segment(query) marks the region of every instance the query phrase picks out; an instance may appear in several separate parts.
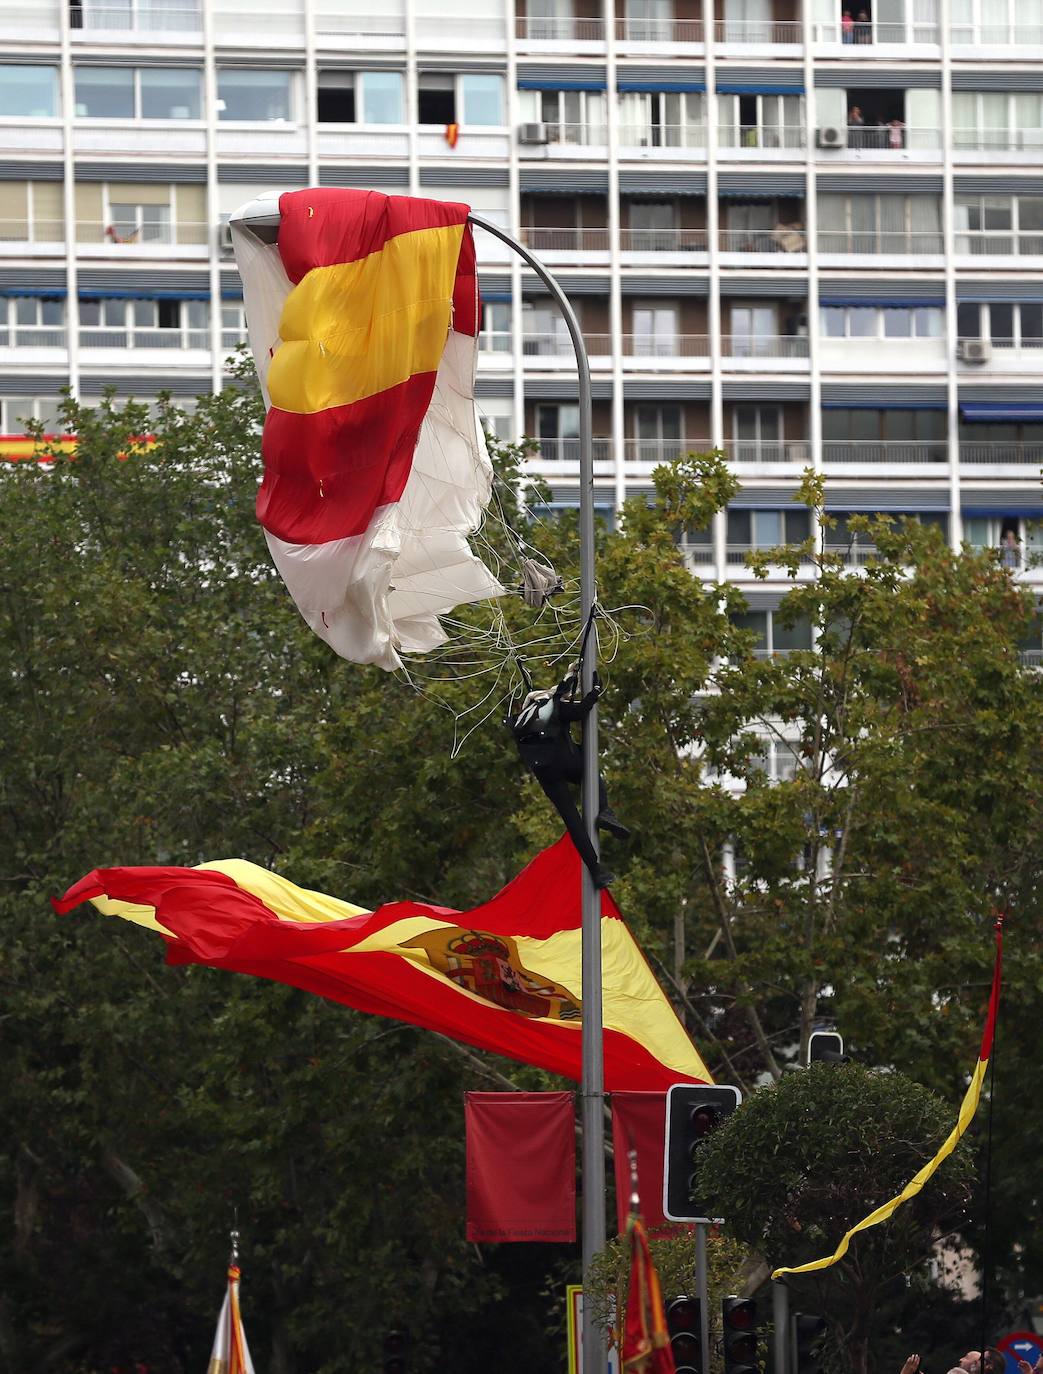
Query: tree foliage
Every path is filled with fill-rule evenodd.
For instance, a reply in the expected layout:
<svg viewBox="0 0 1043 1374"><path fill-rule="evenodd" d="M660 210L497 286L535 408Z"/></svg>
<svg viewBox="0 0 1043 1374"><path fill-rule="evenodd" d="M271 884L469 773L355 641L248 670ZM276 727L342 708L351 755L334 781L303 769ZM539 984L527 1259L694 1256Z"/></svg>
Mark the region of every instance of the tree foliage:
<svg viewBox="0 0 1043 1374"><path fill-rule="evenodd" d="M226 1233L237 1206L245 1243L244 1303L256 1356L274 1374L336 1374L375 1360L385 1328L409 1324L418 1374L451 1354L463 1374L512 1349L519 1367L553 1368L561 1341L543 1291L549 1274L578 1277L577 1253L544 1247L467 1247L462 1234L464 1088L545 1085L545 1077L279 987L197 968L164 968L159 942L84 911L58 921L46 900L93 866L244 857L361 904L417 895L464 908L491 894L557 833L556 820L493 712L453 759L454 716L477 703L476 680L435 665L417 683L340 662L303 626L273 569L253 515L260 408L249 385L202 401L198 410L68 406L76 453L0 471L0 718L4 721L0 798L0 982L3 986L0 1211L9 1241L0 1260L0 1369L91 1373L138 1359L160 1374L200 1367L220 1297ZM1042 987L1037 879L1040 712L1039 679L1020 670L1016 651L1029 609L1007 573L988 554L950 554L930 532L910 524L873 527L879 557L853 578L834 553L790 552L795 580L783 613L810 617L822 651L763 660L733 620L742 598L690 576L674 545L678 526L703 526L736 485L719 457L704 454L658 473L659 501L630 500L616 529L599 531L599 602L614 613L600 728L610 794L635 839L608 852L621 904L717 1077L750 1088L795 1060L815 1016L836 1015L860 1057L905 1071L955 1104L973 1059L988 983L992 906L1009 906L1010 988L1000 1030L997 1123L1006 1159L994 1186L1008 1292L1043 1261L1030 1143L1042 1123L1005 1127L1003 1105L1036 1082L1032 1008ZM576 521L528 522L514 499L513 451L499 495L511 519L575 587ZM769 785L759 761L771 731L796 741L794 778ZM510 596L500 603L505 627L520 643L533 629L532 613ZM576 642L564 629L551 643L565 664ZM741 858L734 876L719 861L727 845ZM512 538L489 528L509 564Z"/></svg>

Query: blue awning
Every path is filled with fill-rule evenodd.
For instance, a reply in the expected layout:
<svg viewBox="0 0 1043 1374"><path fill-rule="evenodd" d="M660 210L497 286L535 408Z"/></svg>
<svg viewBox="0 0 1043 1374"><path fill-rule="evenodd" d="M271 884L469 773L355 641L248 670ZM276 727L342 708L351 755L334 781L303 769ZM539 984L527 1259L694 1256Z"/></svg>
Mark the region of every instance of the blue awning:
<svg viewBox="0 0 1043 1374"><path fill-rule="evenodd" d="M20 287L0 287L0 298L9 297L22 297L44 299L65 299L67 292L65 288Z"/></svg>
<svg viewBox="0 0 1043 1374"><path fill-rule="evenodd" d="M742 82L731 82L718 80L716 84L716 93L747 94L795 95L805 93L805 88L802 84L798 85L787 85L760 83L754 84Z"/></svg>
<svg viewBox="0 0 1043 1374"><path fill-rule="evenodd" d="M491 291L487 292L480 289L480 297L483 302L510 303L513 299L510 292Z"/></svg>
<svg viewBox="0 0 1043 1374"><path fill-rule="evenodd" d="M617 84L617 89L622 92L665 93L688 92L706 92L705 82L667 81L660 80L652 81L631 81L620 79Z"/></svg>
<svg viewBox="0 0 1043 1374"><path fill-rule="evenodd" d="M825 307L859 307L884 309L893 308L944 308L944 297L940 296L933 299L892 299L845 297L841 298L825 297L820 298L820 306Z"/></svg>
<svg viewBox="0 0 1043 1374"><path fill-rule="evenodd" d="M961 404L960 409L961 418L967 422L1043 422L1043 403L997 403L971 403Z"/></svg>
<svg viewBox="0 0 1043 1374"><path fill-rule="evenodd" d="M91 288L80 288L77 295L82 299L161 300L195 300L210 301L210 292L184 289L172 290L125 290L106 287L101 289Z"/></svg>
<svg viewBox="0 0 1043 1374"><path fill-rule="evenodd" d="M606 91L606 83L604 79L596 80L566 80L558 78L549 80L522 77L518 79L518 89L523 90L550 91L568 90L573 91Z"/></svg>
<svg viewBox="0 0 1043 1374"><path fill-rule="evenodd" d="M884 410L889 411L906 410L944 411L948 409L946 402L925 400L921 401L889 400L883 395L880 399L863 399L833 402L824 400L821 406L822 410L840 410L861 409Z"/></svg>

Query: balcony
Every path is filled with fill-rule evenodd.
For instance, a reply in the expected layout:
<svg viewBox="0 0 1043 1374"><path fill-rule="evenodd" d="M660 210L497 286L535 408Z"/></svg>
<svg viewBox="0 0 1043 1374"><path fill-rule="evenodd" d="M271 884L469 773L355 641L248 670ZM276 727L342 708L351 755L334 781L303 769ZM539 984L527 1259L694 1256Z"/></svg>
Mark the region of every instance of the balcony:
<svg viewBox="0 0 1043 1374"><path fill-rule="evenodd" d="M951 25L951 40L954 48L971 47L1043 47L1043 26L1030 24L961 24Z"/></svg>
<svg viewBox="0 0 1043 1374"><path fill-rule="evenodd" d="M803 45L803 24L799 21L776 21L764 19L724 19L715 22L715 38L717 43L732 46L775 46L780 45L799 46Z"/></svg>
<svg viewBox="0 0 1043 1374"><path fill-rule="evenodd" d="M876 232L820 229L818 235L819 253L845 255L857 257L884 255L893 256L941 256L943 252L943 237L940 231L928 230L883 230ZM1038 234L1035 241L1043 243Z"/></svg>
<svg viewBox="0 0 1043 1374"><path fill-rule="evenodd" d="M725 441L723 447L729 461L733 463L751 464L761 467L769 465L805 466L811 462L811 448L808 440L779 440L734 439Z"/></svg>
<svg viewBox="0 0 1043 1374"><path fill-rule="evenodd" d="M803 150L806 145L806 131L803 125L792 125L722 124L719 129L719 147L730 151L748 151L759 157L765 154Z"/></svg>
<svg viewBox="0 0 1043 1374"><path fill-rule="evenodd" d="M846 149L847 153L904 154L911 152L941 153L941 129L924 126L908 126L903 123L899 126L889 124L874 126L864 124L846 126ZM829 156L831 161L833 156L831 149Z"/></svg>
<svg viewBox="0 0 1043 1374"><path fill-rule="evenodd" d="M515 20L516 37L519 41L542 43L546 42L559 43L579 42L586 43L602 43L605 35L603 20L597 17L553 16L546 17L518 15Z"/></svg>
<svg viewBox="0 0 1043 1374"><path fill-rule="evenodd" d="M616 21L616 41L629 45L689 45L700 45L705 41L702 20L650 17L618 17Z"/></svg>
<svg viewBox="0 0 1043 1374"><path fill-rule="evenodd" d="M523 243L537 252L594 252L607 253L609 248L609 232L607 227L581 228L522 227L520 234Z"/></svg>
<svg viewBox="0 0 1043 1374"><path fill-rule="evenodd" d="M695 148L705 148L706 131L704 126L687 124L621 124L618 133L620 149L628 150L650 150L661 156L663 150Z"/></svg>
<svg viewBox="0 0 1043 1374"><path fill-rule="evenodd" d="M57 40L59 35L60 13L59 0L35 0L31 5L4 0L0 5L0 33L9 39L15 39L19 42Z"/></svg>
<svg viewBox="0 0 1043 1374"><path fill-rule="evenodd" d="M802 227L779 224L770 230L748 229L724 229L719 231L719 248L722 253L745 254L789 255L794 256L806 254L806 237Z"/></svg>
<svg viewBox="0 0 1043 1374"><path fill-rule="evenodd" d="M211 228L207 222L182 222L164 225L150 224L136 230L117 230L110 222L79 220L76 225L76 241L90 256L98 253L113 257L167 257L171 248L179 249L177 256L208 257Z"/></svg>
<svg viewBox="0 0 1043 1374"><path fill-rule="evenodd" d="M664 228L660 229L621 229L619 235L621 250L625 252L706 252L708 247L707 231L703 228Z"/></svg>
<svg viewBox="0 0 1043 1374"><path fill-rule="evenodd" d="M122 37L195 34L202 34L202 11L200 5L184 0L180 3L158 4L153 0L133 0L128 4L98 5L91 3L82 9L74 8L70 10L70 25L74 34L106 38L114 33Z"/></svg>
<svg viewBox="0 0 1043 1374"><path fill-rule="evenodd" d="M50 252L56 246L63 246L65 239L65 229L64 220L58 219L35 218L30 220L23 216L19 218L0 219L0 243L18 244L20 248L27 245L45 245Z"/></svg>
<svg viewBox="0 0 1043 1374"><path fill-rule="evenodd" d="M621 339L623 359L639 361L651 370L656 370L656 360L670 360L674 362L683 359L709 359L709 341L707 336L691 334L660 335L624 334Z"/></svg>
<svg viewBox="0 0 1043 1374"><path fill-rule="evenodd" d="M482 330L478 337L478 349L481 354L509 355L512 350L512 335L510 331L502 331Z"/></svg>
<svg viewBox="0 0 1043 1374"><path fill-rule="evenodd" d="M875 55L865 50L880 46L938 45L940 41L940 25L931 19L897 22L870 20L855 23L852 29L845 34L839 19L835 23L815 24L813 28L813 42L817 45L835 45L843 51L829 56L855 57L860 54L869 57Z"/></svg>
<svg viewBox="0 0 1043 1374"><path fill-rule="evenodd" d="M1043 338L1023 337L1019 339L993 336L989 340L976 337L957 339L957 359L962 366L971 369L987 368L991 361L999 371L1037 371L1043 369ZM991 349L991 357L985 357L981 361L966 358L966 350L970 344L979 349L982 344Z"/></svg>
<svg viewBox="0 0 1043 1374"><path fill-rule="evenodd" d="M982 160L993 160L996 155L1011 155L1009 161L1020 163L1026 153L1029 160L1038 162L1043 152L1043 128L1012 129L1008 128L954 128L952 136L952 146L955 153L971 155L968 160L977 160L973 155L982 154Z"/></svg>
<svg viewBox="0 0 1043 1374"><path fill-rule="evenodd" d="M1043 465L1043 442L1003 441L970 442L961 440L959 450L961 464L1027 466L1038 469Z"/></svg>
<svg viewBox="0 0 1043 1374"><path fill-rule="evenodd" d="M166 328L150 328L140 329L130 328L82 327L79 332L80 348L89 349L95 348L121 350L210 350L210 335L208 329Z"/></svg>
<svg viewBox="0 0 1043 1374"><path fill-rule="evenodd" d="M0 347L21 349L26 348L64 349L66 345L66 332L64 327L17 325L11 328L4 327L0 328Z"/></svg>
<svg viewBox="0 0 1043 1374"><path fill-rule="evenodd" d="M726 547L726 562L730 565L744 565L749 554L765 552L766 548L778 546L766 546L747 543L729 543ZM806 555L801 557L801 564L808 565L812 562L811 557ZM786 652L782 650L775 650L773 653Z"/></svg>
<svg viewBox="0 0 1043 1374"><path fill-rule="evenodd" d="M734 361L741 360L803 361L809 358L807 335L790 335L766 336L743 334L724 334L722 338L722 355Z"/></svg>
<svg viewBox="0 0 1043 1374"><path fill-rule="evenodd" d="M361 15L327 10L317 14L315 18L316 35L323 47L348 47L361 50L384 49L405 49L405 17L389 6L385 14Z"/></svg>
<svg viewBox="0 0 1043 1374"><path fill-rule="evenodd" d="M878 464L901 465L944 464L949 459L946 440L824 440L822 444L823 462L827 464Z"/></svg>
<svg viewBox="0 0 1043 1374"><path fill-rule="evenodd" d="M1043 256L1043 230L1018 231L1009 230L1000 232L982 230L960 230L955 233L955 253L976 257Z"/></svg>
<svg viewBox="0 0 1043 1374"><path fill-rule="evenodd" d="M608 136L606 126L597 124L550 121L542 121L541 127L545 135L545 143L533 144L519 140L521 156L543 156L546 145L562 145L568 147L596 147L603 148L607 146ZM525 129L529 126L521 126Z"/></svg>
<svg viewBox="0 0 1043 1374"><path fill-rule="evenodd" d="M538 439L539 457L547 461L578 464L580 456L578 437L551 437ZM592 438L593 458L596 463L610 463L612 456L612 441L608 436Z"/></svg>
<svg viewBox="0 0 1043 1374"><path fill-rule="evenodd" d="M880 551L876 545L862 542L857 538L843 544L826 544L824 552L828 555L842 555L844 566L851 567L862 567L871 561L880 557Z"/></svg>

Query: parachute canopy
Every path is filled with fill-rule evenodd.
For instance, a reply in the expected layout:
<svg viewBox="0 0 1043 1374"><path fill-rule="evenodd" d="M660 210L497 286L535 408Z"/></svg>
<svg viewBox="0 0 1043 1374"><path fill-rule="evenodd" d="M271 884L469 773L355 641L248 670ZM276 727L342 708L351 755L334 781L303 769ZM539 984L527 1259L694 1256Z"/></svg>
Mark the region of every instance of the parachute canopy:
<svg viewBox="0 0 1043 1374"><path fill-rule="evenodd" d="M496 596L504 590L467 544L490 497L492 473L473 399L478 323L477 280L468 206L357 190L316 188L282 194L270 207L278 219L277 242L267 243L248 228L255 207L246 207L231 218L232 238L243 283L250 338L267 408L262 444L265 471L256 506L275 563L306 621L341 657L390 669L400 666L399 652L425 652L447 639L437 617L459 604Z"/></svg>

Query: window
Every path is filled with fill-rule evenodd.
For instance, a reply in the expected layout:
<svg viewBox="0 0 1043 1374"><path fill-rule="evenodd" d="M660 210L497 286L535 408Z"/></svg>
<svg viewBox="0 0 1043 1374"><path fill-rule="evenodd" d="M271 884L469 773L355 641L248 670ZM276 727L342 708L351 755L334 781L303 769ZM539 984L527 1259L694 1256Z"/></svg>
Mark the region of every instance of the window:
<svg viewBox="0 0 1043 1374"><path fill-rule="evenodd" d="M781 410L777 407L749 405L737 405L732 412L731 421L733 445L733 460L738 461L750 461L780 459L784 456L784 446L782 442L782 421Z"/></svg>
<svg viewBox="0 0 1043 1374"><path fill-rule="evenodd" d="M727 544L742 553L748 548L764 549L803 542L810 534L810 513L805 507L780 510L753 510L729 509L727 513Z"/></svg>
<svg viewBox="0 0 1043 1374"><path fill-rule="evenodd" d="M58 69L52 66L34 65L5 65L0 65L0 117L31 118L57 117L58 112Z"/></svg>
<svg viewBox="0 0 1043 1374"><path fill-rule="evenodd" d="M666 304L658 301L634 301L632 311L633 354L638 357L651 357L674 356L679 353L679 310L676 304Z"/></svg>
<svg viewBox="0 0 1043 1374"><path fill-rule="evenodd" d="M619 95L620 144L625 147L699 147L704 141L703 94L696 92L624 92Z"/></svg>
<svg viewBox="0 0 1043 1374"><path fill-rule="evenodd" d="M605 95L600 91L519 91L518 96L520 116L524 122L542 123L548 126L549 141L581 145L604 144L607 138L606 126Z"/></svg>
<svg viewBox="0 0 1043 1374"><path fill-rule="evenodd" d="M730 321L731 327L730 354L734 357L751 357L774 356L778 337L777 310L773 304L763 304L734 302L730 308Z"/></svg>
<svg viewBox="0 0 1043 1374"><path fill-rule="evenodd" d="M824 305L821 312L823 336L827 338L889 338L941 338L944 333L944 310L939 306L893 307Z"/></svg>
<svg viewBox="0 0 1043 1374"><path fill-rule="evenodd" d="M956 252L973 255L1043 254L1043 197L1033 196L998 195L994 196L957 196L954 207Z"/></svg>
<svg viewBox="0 0 1043 1374"><path fill-rule="evenodd" d="M402 124L404 120L404 79L402 73L390 71L367 71L358 74L360 122L367 124Z"/></svg>
<svg viewBox="0 0 1043 1374"><path fill-rule="evenodd" d="M511 349L512 308L510 302L484 300L479 346L482 351L510 353Z"/></svg>
<svg viewBox="0 0 1043 1374"><path fill-rule="evenodd" d="M316 115L318 123L353 123L356 119L355 74L350 72L330 71L319 71L317 78L317 106Z"/></svg>
<svg viewBox="0 0 1043 1374"><path fill-rule="evenodd" d="M799 95L759 94L721 94L719 98L719 140L722 147L798 148L804 146L804 97Z"/></svg>
<svg viewBox="0 0 1043 1374"><path fill-rule="evenodd" d="M84 67L75 67L75 112L78 117L101 118L196 119L201 118L201 75L198 70L174 68Z"/></svg>
<svg viewBox="0 0 1043 1374"><path fill-rule="evenodd" d="M819 197L819 251L852 254L870 253L921 254L939 254L942 250L940 198L926 195L848 195L825 193Z"/></svg>
<svg viewBox="0 0 1043 1374"><path fill-rule="evenodd" d="M813 641L811 623L807 616L792 617L781 609L752 611L732 615L732 622L738 629L752 632L754 639L752 648L755 657L769 657L796 649L811 649Z"/></svg>
<svg viewBox="0 0 1043 1374"><path fill-rule="evenodd" d="M120 348L161 348L176 349L209 347L209 307L207 301L141 299L129 300L110 298L81 298L80 305L81 345L85 347Z"/></svg>
<svg viewBox="0 0 1043 1374"><path fill-rule="evenodd" d="M221 307L221 344L223 349L231 350L247 340L247 323L244 303L224 300Z"/></svg>
<svg viewBox="0 0 1043 1374"><path fill-rule="evenodd" d="M231 68L218 70L218 117L224 121L287 122L291 120L291 74L287 71Z"/></svg>
<svg viewBox="0 0 1043 1374"><path fill-rule="evenodd" d="M960 303L957 308L957 330L959 339L989 339L994 348L1018 348L1032 350L1043 350L1043 302L1022 302Z"/></svg>
<svg viewBox="0 0 1043 1374"><path fill-rule="evenodd" d="M674 203L667 201L633 201L629 205L630 245L636 251L669 251L677 246L677 211Z"/></svg>
<svg viewBox="0 0 1043 1374"><path fill-rule="evenodd" d="M536 437L539 443L542 456L553 459L567 459L579 461L579 406L571 404L538 404L536 408Z"/></svg>
<svg viewBox="0 0 1043 1374"><path fill-rule="evenodd" d="M1043 95L1035 92L954 92L953 99L954 148L1013 150L1035 149L1043 146Z"/></svg>
<svg viewBox="0 0 1043 1374"><path fill-rule="evenodd" d="M7 298L0 295L0 346L29 347L63 347L65 342L64 324L65 312L63 299L26 296Z"/></svg>
<svg viewBox="0 0 1043 1374"><path fill-rule="evenodd" d="M667 42L672 40L674 35L673 10L671 0L625 0L625 21L627 38L633 41Z"/></svg>
<svg viewBox="0 0 1043 1374"><path fill-rule="evenodd" d="M136 244L149 242L172 243L170 205L111 202L110 207L110 236L115 243Z"/></svg>
<svg viewBox="0 0 1043 1374"><path fill-rule="evenodd" d="M455 78L451 75L429 75L420 75L418 83L418 120L421 125L431 125L444 126L458 122L455 89Z"/></svg>
<svg viewBox="0 0 1043 1374"><path fill-rule="evenodd" d="M639 405L635 408L634 427L637 444L636 456L639 461L659 463L673 459L679 455L683 447L683 428L681 407L672 405L662 406Z"/></svg>
<svg viewBox="0 0 1043 1374"><path fill-rule="evenodd" d="M504 84L503 77L497 74L464 74L459 77L459 91L462 122L465 129L474 126L502 126L504 122L503 104Z"/></svg>
<svg viewBox="0 0 1043 1374"><path fill-rule="evenodd" d="M944 409L887 409L871 407L824 407L822 413L823 458L828 462L856 462L905 461L944 462L947 458L947 417Z"/></svg>
<svg viewBox="0 0 1043 1374"><path fill-rule="evenodd" d="M572 356L572 345L566 324L556 304L548 300L523 301L522 312L523 352L526 356Z"/></svg>
<svg viewBox="0 0 1043 1374"><path fill-rule="evenodd" d="M42 422L47 433L61 432L60 409L62 402L59 398L45 397L0 397L0 433L9 434L21 434L25 432L27 420L38 420Z"/></svg>

